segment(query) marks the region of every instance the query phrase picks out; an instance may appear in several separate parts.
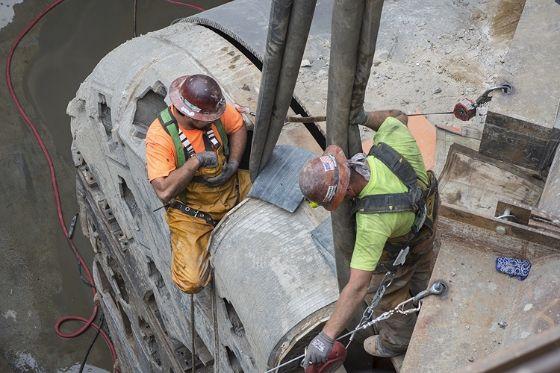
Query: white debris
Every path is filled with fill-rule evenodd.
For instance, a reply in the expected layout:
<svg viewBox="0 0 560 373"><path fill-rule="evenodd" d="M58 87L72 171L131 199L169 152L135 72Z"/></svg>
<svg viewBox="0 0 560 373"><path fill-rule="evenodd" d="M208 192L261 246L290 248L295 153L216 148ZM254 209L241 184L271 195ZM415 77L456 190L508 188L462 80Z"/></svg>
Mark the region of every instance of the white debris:
<svg viewBox="0 0 560 373"><path fill-rule="evenodd" d="M21 3L24 1L22 0L3 0L0 4L0 29L9 24L13 19L15 13L14 12L13 8L15 4Z"/></svg>
<svg viewBox="0 0 560 373"><path fill-rule="evenodd" d="M4 318L7 319L13 319L13 321L17 321L17 312L13 310L7 310L3 315Z"/></svg>

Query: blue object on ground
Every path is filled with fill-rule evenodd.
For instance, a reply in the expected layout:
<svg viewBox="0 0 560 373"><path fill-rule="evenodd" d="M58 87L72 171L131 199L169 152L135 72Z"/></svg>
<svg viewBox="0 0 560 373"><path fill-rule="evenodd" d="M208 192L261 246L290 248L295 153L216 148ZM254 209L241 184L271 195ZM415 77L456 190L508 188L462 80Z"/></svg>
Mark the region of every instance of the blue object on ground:
<svg viewBox="0 0 560 373"><path fill-rule="evenodd" d="M528 259L523 259L504 257L497 257L496 260L496 270L500 272L504 273L519 280L524 280L528 275L530 271L531 267L531 263Z"/></svg>

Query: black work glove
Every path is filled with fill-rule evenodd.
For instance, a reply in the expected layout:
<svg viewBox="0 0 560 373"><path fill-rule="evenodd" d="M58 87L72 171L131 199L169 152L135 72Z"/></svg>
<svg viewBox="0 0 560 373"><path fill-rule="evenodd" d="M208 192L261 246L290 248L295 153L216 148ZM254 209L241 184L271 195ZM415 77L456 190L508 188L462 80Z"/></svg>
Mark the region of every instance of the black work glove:
<svg viewBox="0 0 560 373"><path fill-rule="evenodd" d="M194 156L198 159L199 163L199 168L208 167L216 167L218 164L217 156L215 152L211 151L207 151L199 153L198 153Z"/></svg>
<svg viewBox="0 0 560 373"><path fill-rule="evenodd" d="M367 114L365 111L363 105L360 109L355 112L352 118L350 118L350 124L353 125L363 125L367 120Z"/></svg>
<svg viewBox="0 0 560 373"><path fill-rule="evenodd" d="M326 362L329 354L333 348L334 340L328 336L323 332L321 332L311 341L307 348L305 352L305 357L303 363L304 369L310 364L315 364L322 363Z"/></svg>
<svg viewBox="0 0 560 373"><path fill-rule="evenodd" d="M231 160L226 164L225 164L220 175L213 177L205 179L204 183L210 186L217 186L225 184L237 171L239 166L239 162Z"/></svg>

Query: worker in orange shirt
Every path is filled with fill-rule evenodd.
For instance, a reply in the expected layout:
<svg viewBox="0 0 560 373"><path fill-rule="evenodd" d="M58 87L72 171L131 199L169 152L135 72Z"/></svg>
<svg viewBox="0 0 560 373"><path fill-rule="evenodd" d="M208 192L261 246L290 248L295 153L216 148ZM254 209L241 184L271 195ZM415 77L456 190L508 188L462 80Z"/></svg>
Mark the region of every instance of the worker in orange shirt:
<svg viewBox="0 0 560 373"><path fill-rule="evenodd" d="M148 177L159 199L167 206L166 219L170 229L172 254L171 275L176 286L184 292L192 294L199 292L209 282L211 273L207 247L211 232L219 220L245 197L250 187L249 172L238 169L247 142L247 130L240 114L233 105L227 103L217 82L211 77L204 75L180 76L170 84L169 95L171 105L160 113L150 126L146 138L146 158Z"/></svg>

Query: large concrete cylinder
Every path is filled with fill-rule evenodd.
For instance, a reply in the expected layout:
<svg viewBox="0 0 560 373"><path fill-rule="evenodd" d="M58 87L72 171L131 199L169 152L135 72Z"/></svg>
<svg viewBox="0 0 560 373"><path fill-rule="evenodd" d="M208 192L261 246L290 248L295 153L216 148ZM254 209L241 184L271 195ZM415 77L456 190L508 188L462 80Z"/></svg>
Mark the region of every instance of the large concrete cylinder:
<svg viewBox="0 0 560 373"><path fill-rule="evenodd" d="M302 204L295 213L290 213L266 202L254 199L248 199L231 212L214 231L210 246L219 298L228 305L229 318L236 318L232 323L238 322L238 332L220 329L220 333L228 333L223 338L246 339L250 350L244 352L253 356L257 370L262 371L267 367L273 367L286 358L299 355L332 312L331 306L338 296L337 284L333 269L333 263L329 263L312 237L311 232L317 224L307 204Z"/></svg>

